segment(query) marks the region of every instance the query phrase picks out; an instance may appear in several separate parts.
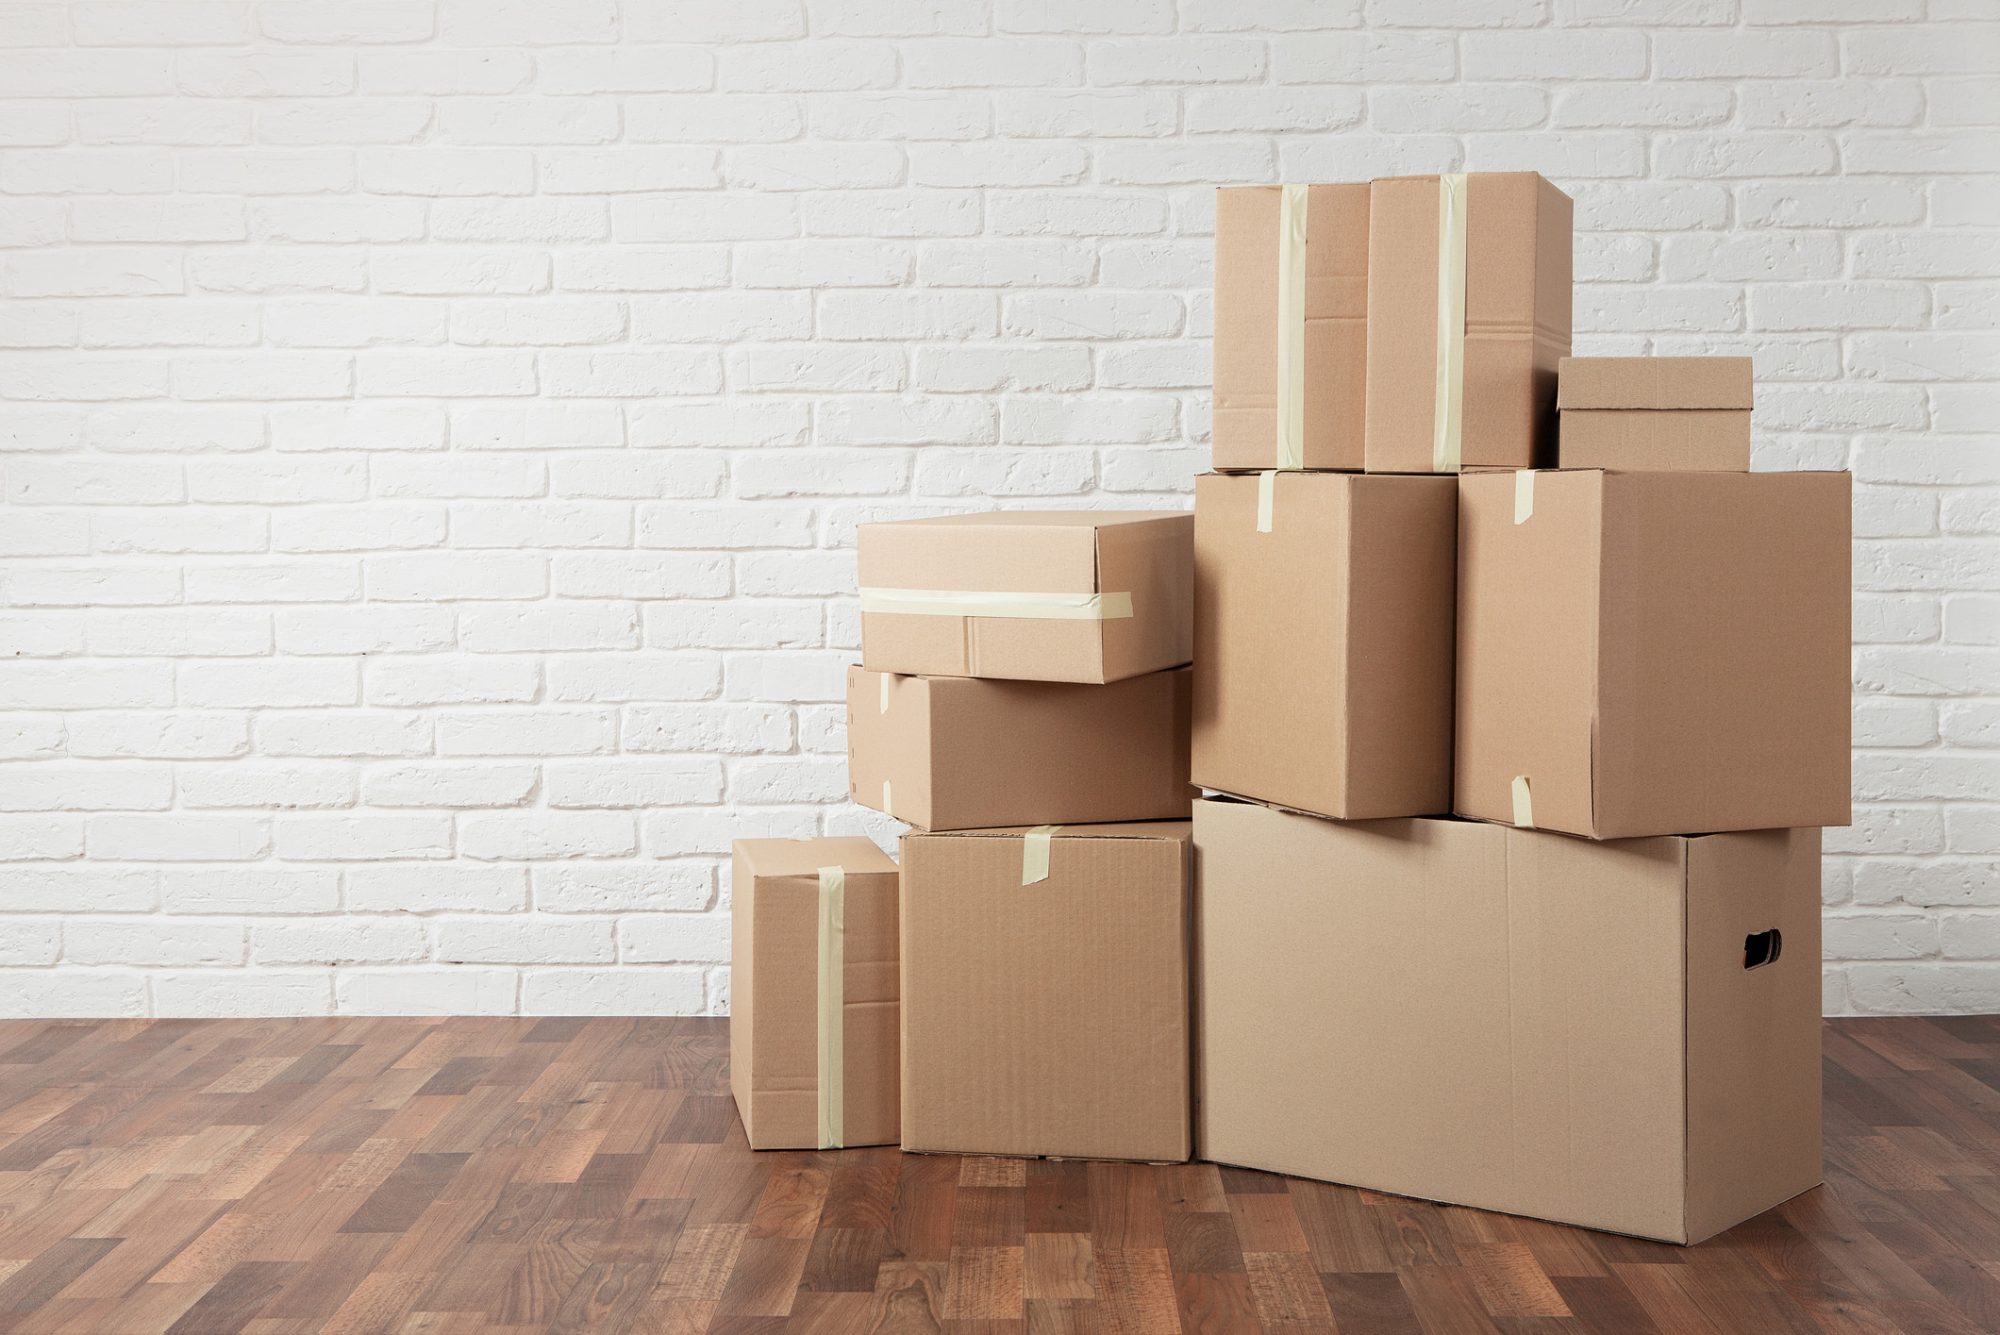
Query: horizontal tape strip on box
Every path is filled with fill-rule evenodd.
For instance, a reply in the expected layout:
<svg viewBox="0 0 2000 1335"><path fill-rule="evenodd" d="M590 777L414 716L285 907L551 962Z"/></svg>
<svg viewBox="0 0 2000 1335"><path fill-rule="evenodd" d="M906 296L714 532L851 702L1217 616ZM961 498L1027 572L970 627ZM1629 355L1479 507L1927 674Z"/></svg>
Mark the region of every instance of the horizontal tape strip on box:
<svg viewBox="0 0 2000 1335"><path fill-rule="evenodd" d="M1101 620L1128 619L1134 615L1130 592L1097 593L986 592L865 587L860 590L861 610L865 613L1068 620Z"/></svg>

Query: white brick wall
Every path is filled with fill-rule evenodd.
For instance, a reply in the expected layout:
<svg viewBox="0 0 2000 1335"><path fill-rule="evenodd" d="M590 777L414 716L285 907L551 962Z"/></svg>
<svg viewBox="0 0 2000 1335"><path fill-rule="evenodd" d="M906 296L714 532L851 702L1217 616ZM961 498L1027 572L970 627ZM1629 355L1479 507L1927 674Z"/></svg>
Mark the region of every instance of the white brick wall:
<svg viewBox="0 0 2000 1335"><path fill-rule="evenodd" d="M1829 1010L2000 1010L2000 226L2000 9L1968 0L1071 0L268 0L0 3L0 788L0 1015L715 1011L727 1006L724 858L732 835L886 829L842 804L838 672L855 648L848 547L856 520L983 504L1179 505L1204 455L1210 184L1465 168L1539 168L1578 199L1578 351L1747 352L1759 358L1758 462L1856 469L1857 825L1829 837Z"/></svg>

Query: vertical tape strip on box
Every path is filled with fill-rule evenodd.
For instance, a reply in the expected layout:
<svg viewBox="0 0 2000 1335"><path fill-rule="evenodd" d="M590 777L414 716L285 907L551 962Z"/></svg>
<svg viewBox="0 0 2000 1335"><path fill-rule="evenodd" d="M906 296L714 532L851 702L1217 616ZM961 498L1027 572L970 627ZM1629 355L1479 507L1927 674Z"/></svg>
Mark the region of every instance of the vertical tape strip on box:
<svg viewBox="0 0 2000 1335"><path fill-rule="evenodd" d="M817 1140L819 1148L836 1148L844 1146L844 870L837 865L818 868L817 995Z"/></svg>
<svg viewBox="0 0 2000 1335"><path fill-rule="evenodd" d="M1465 340L1465 291L1467 264L1467 195L1466 174L1456 173L1439 175L1437 310L1432 471L1439 473L1460 472Z"/></svg>
<svg viewBox="0 0 2000 1335"><path fill-rule="evenodd" d="M1511 780L1512 822L1515 826L1523 828L1535 828L1531 791L1528 776L1518 775Z"/></svg>
<svg viewBox="0 0 2000 1335"><path fill-rule="evenodd" d="M1258 476L1258 485L1256 519L1256 531L1262 533L1273 532L1276 471L1263 471Z"/></svg>
<svg viewBox="0 0 2000 1335"><path fill-rule="evenodd" d="M1301 469L1304 465L1304 350L1306 287L1305 274L1308 228L1308 189L1305 185L1282 185L1279 223L1276 370L1277 379L1276 428L1276 466L1281 469Z"/></svg>
<svg viewBox="0 0 2000 1335"><path fill-rule="evenodd" d="M1532 517L1534 510L1534 495L1535 475L1533 470L1523 469L1515 473L1513 521L1516 525L1522 524Z"/></svg>
<svg viewBox="0 0 2000 1335"><path fill-rule="evenodd" d="M1056 825L1041 825L1028 830L1023 837L1022 870L1021 884L1025 886L1038 883L1048 879L1052 837L1060 827Z"/></svg>

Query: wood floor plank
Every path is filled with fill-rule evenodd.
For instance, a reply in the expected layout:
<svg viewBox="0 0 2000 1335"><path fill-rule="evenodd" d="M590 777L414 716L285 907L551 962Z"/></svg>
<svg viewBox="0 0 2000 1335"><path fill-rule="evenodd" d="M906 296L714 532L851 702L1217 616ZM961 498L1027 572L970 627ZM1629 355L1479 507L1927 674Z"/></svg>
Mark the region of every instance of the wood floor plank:
<svg viewBox="0 0 2000 1335"><path fill-rule="evenodd" d="M746 1147L728 1094L725 1022L699 1019L350 1018L274 1021L0 1022L0 1330L30 1332L240 1331L250 1335L575 1331L1150 1335L1154 1332L1423 1332L1934 1331L1957 1335L2000 1329L2000 1018L1834 1021L1827 1026L1827 1185L1692 1249L1210 1164L1150 1165L903 1154L891 1147L757 1154Z"/></svg>

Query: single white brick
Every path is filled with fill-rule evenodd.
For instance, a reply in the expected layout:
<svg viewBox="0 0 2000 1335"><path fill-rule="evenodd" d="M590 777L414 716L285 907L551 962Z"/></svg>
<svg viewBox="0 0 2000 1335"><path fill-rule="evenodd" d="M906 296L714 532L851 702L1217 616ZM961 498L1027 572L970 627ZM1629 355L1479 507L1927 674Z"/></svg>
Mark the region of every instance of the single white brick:
<svg viewBox="0 0 2000 1335"><path fill-rule="evenodd" d="M897 73L896 47L885 43L821 37L806 43L727 45L717 53L716 85L726 91L768 92L849 91L893 86Z"/></svg>
<svg viewBox="0 0 2000 1335"><path fill-rule="evenodd" d="M61 754L65 748L65 722L58 716L17 715L0 715L0 758L15 760L51 758Z"/></svg>
<svg viewBox="0 0 2000 1335"><path fill-rule="evenodd" d="M528 710L442 714L437 719L438 754L448 756L544 756L598 754L613 750L617 723L611 711L543 708Z"/></svg>
<svg viewBox="0 0 2000 1335"><path fill-rule="evenodd" d="M318 552L428 548L444 542L447 528L447 511L443 505L402 505L377 501L367 505L282 508L271 515L273 551Z"/></svg>
<svg viewBox="0 0 2000 1335"><path fill-rule="evenodd" d="M202 861L227 862L254 861L270 853L272 836L270 818L262 816L176 815L102 815L89 818L85 846L91 858L119 861L162 862Z"/></svg>
<svg viewBox="0 0 2000 1335"><path fill-rule="evenodd" d="M19 607L118 607L173 603L181 600L181 576L176 569L151 569L130 565L102 565L94 566L31 566L10 575L7 586L10 602Z"/></svg>
<svg viewBox="0 0 2000 1335"><path fill-rule="evenodd" d="M510 969L407 967L341 969L335 976L335 1010L343 1015L502 1015L514 1013L518 983L516 971Z"/></svg>
<svg viewBox="0 0 2000 1335"><path fill-rule="evenodd" d="M510 604L465 609L460 615L459 636L462 647L475 652L511 653L555 650L632 649L640 643L637 608L629 603L554 603ZM563 562L574 558L558 557L558 597L574 596L575 589L566 589ZM625 577L643 582L651 572L633 570ZM636 555L607 559L629 563L638 559ZM621 571L599 571L600 575L617 576ZM608 593L592 593L585 596L615 596ZM663 592L652 596L673 596Z"/></svg>
<svg viewBox="0 0 2000 1335"><path fill-rule="evenodd" d="M900 42L904 84L911 88L1050 87L1083 83L1083 48L1076 42L1037 38L976 38L936 37Z"/></svg>
<svg viewBox="0 0 2000 1335"><path fill-rule="evenodd" d="M635 351L545 352L540 356L545 393L556 398L584 397L644 398L665 394L714 394L722 390L722 363L715 351L694 348Z"/></svg>
<svg viewBox="0 0 2000 1335"><path fill-rule="evenodd" d="M758 838L808 838L819 833L817 813L811 809L762 808L751 810L691 810L652 812L643 818L644 842L649 854L657 858L678 858L699 855L727 857L735 840Z"/></svg>
<svg viewBox="0 0 2000 1335"><path fill-rule="evenodd" d="M547 769L547 804L557 808L641 808L716 803L723 799L723 774L720 762L710 757L675 759L656 758L552 763Z"/></svg>
<svg viewBox="0 0 2000 1335"><path fill-rule="evenodd" d="M388 815L345 813L334 816L284 816L277 819L275 835L276 856L287 861L364 861L421 858L426 859L451 857L453 840L452 819L445 815Z"/></svg>
<svg viewBox="0 0 2000 1335"><path fill-rule="evenodd" d="M262 753L272 756L392 757L426 753L431 749L431 724L423 714L349 710L294 713L260 711L256 722L257 744Z"/></svg>
<svg viewBox="0 0 2000 1335"><path fill-rule="evenodd" d="M730 922L727 914L664 914L648 913L620 919L618 923L619 959L625 963L728 962L730 957Z"/></svg>
<svg viewBox="0 0 2000 1335"><path fill-rule="evenodd" d="M626 750L637 752L660 752L693 754L783 752L792 745L792 722L788 710L773 704L649 704L628 706L622 711L622 734Z"/></svg>
<svg viewBox="0 0 2000 1335"><path fill-rule="evenodd" d="M537 71L536 88L539 93L557 95L691 91L705 90L713 85L714 56L696 44L635 46L618 49L551 47L536 52Z"/></svg>
<svg viewBox="0 0 2000 1335"><path fill-rule="evenodd" d="M367 493L366 465L356 459L322 456L314 458L258 456L192 459L187 464L187 497L195 502L264 505L303 502L353 501L362 499Z"/></svg>
<svg viewBox="0 0 2000 1335"><path fill-rule="evenodd" d="M339 903L338 873L329 868L224 867L166 868L160 874L160 907L167 913L204 914L314 914L335 912Z"/></svg>
<svg viewBox="0 0 2000 1335"><path fill-rule="evenodd" d="M1032 139L1146 138L1173 135L1178 125L1178 100L1171 90L1116 91L1033 90L996 94L993 117L999 135ZM1220 96L1260 98L1255 89L1231 89ZM935 133L897 137L928 138L975 138L975 134L948 135ZM982 101L978 123L983 127L986 115ZM973 123L968 113L965 124L968 131Z"/></svg>
<svg viewBox="0 0 2000 1335"><path fill-rule="evenodd" d="M180 973L165 971L149 974L153 1015L160 1018L265 1017L326 1015L332 1013L331 971L302 969L260 970L226 969Z"/></svg>
<svg viewBox="0 0 2000 1335"><path fill-rule="evenodd" d="M522 1014L534 1015L680 1015L704 1013L703 973L696 968L650 967L613 969L527 969L522 976Z"/></svg>
<svg viewBox="0 0 2000 1335"><path fill-rule="evenodd" d="M464 856L481 861L532 861L629 856L638 850L633 816L612 812L529 812L525 813L470 814L460 818L460 847Z"/></svg>
<svg viewBox="0 0 2000 1335"><path fill-rule="evenodd" d="M643 641L651 648L767 648L817 644L822 633L822 610L817 603L764 600L736 600L728 604L652 604L643 609Z"/></svg>
<svg viewBox="0 0 2000 1335"><path fill-rule="evenodd" d="M437 865L427 863L410 865L356 866L344 871L344 907L353 912L516 912L528 907L528 871L519 867L481 867L462 864Z"/></svg>
<svg viewBox="0 0 2000 1335"><path fill-rule="evenodd" d="M68 754L80 758L218 759L244 755L249 749L248 715L240 713L201 713L189 710L130 713L95 711L77 715L66 724Z"/></svg>
<svg viewBox="0 0 2000 1335"><path fill-rule="evenodd" d="M547 918L536 913L499 918L441 919L436 923L437 959L449 963L580 964L612 962L616 954L612 919Z"/></svg>
<svg viewBox="0 0 2000 1335"><path fill-rule="evenodd" d="M531 553L481 553L435 552L368 557L363 563L368 598L388 601L497 600L541 597L547 592L547 556Z"/></svg>
<svg viewBox="0 0 2000 1335"><path fill-rule="evenodd" d="M452 655L381 660L367 665L365 696L374 705L418 707L446 704L500 704L533 702L540 689L541 674L539 662L533 658L472 657Z"/></svg>
<svg viewBox="0 0 2000 1335"><path fill-rule="evenodd" d="M184 764L177 767L176 778L181 806L188 808L272 808L295 809L346 807L355 804L358 784L351 766L268 762L227 761L207 764Z"/></svg>
<svg viewBox="0 0 2000 1335"><path fill-rule="evenodd" d="M311 659L275 659L222 662L185 661L177 669L180 700L183 704L208 708L352 705L359 703L359 671L355 661Z"/></svg>
<svg viewBox="0 0 2000 1335"><path fill-rule="evenodd" d="M761 93L720 93L686 94L675 93L656 96L636 96L625 99L625 129L630 141L701 145L784 142L798 137L805 125L800 99L792 95Z"/></svg>
<svg viewBox="0 0 2000 1335"><path fill-rule="evenodd" d="M369 771L362 786L362 798L370 806L463 808L517 806L529 800L537 788L538 772L533 765L405 765Z"/></svg>
<svg viewBox="0 0 2000 1335"><path fill-rule="evenodd" d="M338 920L254 923L249 932L250 963L262 966L283 965L389 964L419 961L428 957L429 946L423 922L409 917L359 918L350 916Z"/></svg>
<svg viewBox="0 0 2000 1335"><path fill-rule="evenodd" d="M173 772L166 766L95 762L77 763L55 761L38 764L13 764L0 771L0 812L164 810L173 803Z"/></svg>
<svg viewBox="0 0 2000 1335"><path fill-rule="evenodd" d="M720 665L707 655L623 651L615 653L587 653L552 657L546 660L550 700L562 702L631 702L711 699L720 691Z"/></svg>
<svg viewBox="0 0 2000 1335"><path fill-rule="evenodd" d="M146 1013L146 980L137 972L73 968L0 970L0 1018L21 1019L136 1017Z"/></svg>
<svg viewBox="0 0 2000 1335"><path fill-rule="evenodd" d="M10 709L121 709L167 707L174 704L173 667L168 663L103 664L75 662L0 661L0 696Z"/></svg>
<svg viewBox="0 0 2000 1335"><path fill-rule="evenodd" d="M613 504L543 501L520 503L460 503L452 508L452 544L458 548L527 548L625 547L631 544L633 523L629 507Z"/></svg>
<svg viewBox="0 0 2000 1335"><path fill-rule="evenodd" d="M544 913L683 912L707 909L714 900L714 873L709 865L692 863L669 863L633 866L577 864L538 866L532 871L534 905Z"/></svg>
<svg viewBox="0 0 2000 1335"><path fill-rule="evenodd" d="M360 569L356 561L336 560L301 560L259 565L205 565L189 569L185 578L185 596L189 602L257 604L353 601L361 595Z"/></svg>
<svg viewBox="0 0 2000 1335"><path fill-rule="evenodd" d="M5 932L0 934L0 966L46 966L56 964L61 954L61 919L38 919L11 917L5 923Z"/></svg>

